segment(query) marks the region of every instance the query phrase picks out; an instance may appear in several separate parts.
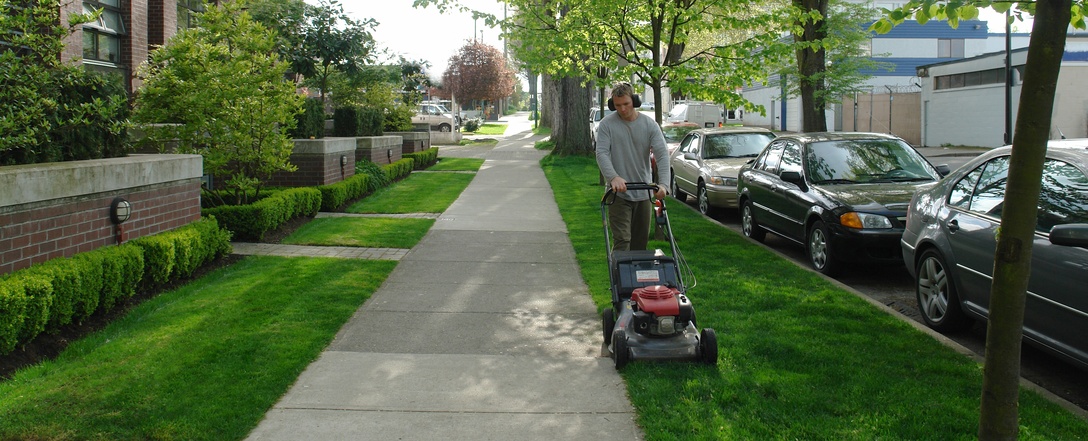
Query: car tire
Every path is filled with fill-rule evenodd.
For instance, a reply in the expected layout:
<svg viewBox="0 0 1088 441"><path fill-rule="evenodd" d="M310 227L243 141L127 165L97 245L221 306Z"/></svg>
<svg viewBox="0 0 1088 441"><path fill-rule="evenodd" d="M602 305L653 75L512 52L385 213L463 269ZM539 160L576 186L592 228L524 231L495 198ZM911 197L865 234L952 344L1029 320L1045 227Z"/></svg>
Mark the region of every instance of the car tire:
<svg viewBox="0 0 1088 441"><path fill-rule="evenodd" d="M601 312L602 322L602 331L605 345L611 344L612 334L615 328L616 320L613 308L610 307Z"/></svg>
<svg viewBox="0 0 1088 441"><path fill-rule="evenodd" d="M759 226L755 217L751 201L746 199L743 202L741 206L741 223L742 233L747 237L759 242L764 242L766 235L766 230Z"/></svg>
<svg viewBox="0 0 1088 441"><path fill-rule="evenodd" d="M810 228L807 236L806 247L810 262L813 268L819 272L829 276L833 276L839 273L841 265L836 258L831 247L828 230L825 224L821 221L816 221Z"/></svg>
<svg viewBox="0 0 1088 441"><path fill-rule="evenodd" d="M702 214L708 216L714 214L715 209L710 204L705 185L703 182L700 182L697 188L697 193L696 195L698 211Z"/></svg>
<svg viewBox="0 0 1088 441"><path fill-rule="evenodd" d="M674 172L670 170L671 182L671 189L672 193L677 200L686 204L687 194L680 189L677 185Z"/></svg>
<svg viewBox="0 0 1088 441"><path fill-rule="evenodd" d="M451 132L452 127L448 124L442 123L439 127L439 131L445 133Z"/></svg>
<svg viewBox="0 0 1088 441"><path fill-rule="evenodd" d="M916 296L919 310L925 323L931 328L940 332L960 331L968 327L972 323L963 311L961 305L949 267L939 252L932 248L923 252L918 260L915 274Z"/></svg>
<svg viewBox="0 0 1088 441"><path fill-rule="evenodd" d="M615 329L612 335L612 355L615 365L615 369L619 370L623 369L630 360L630 353L627 342L627 337L623 329Z"/></svg>

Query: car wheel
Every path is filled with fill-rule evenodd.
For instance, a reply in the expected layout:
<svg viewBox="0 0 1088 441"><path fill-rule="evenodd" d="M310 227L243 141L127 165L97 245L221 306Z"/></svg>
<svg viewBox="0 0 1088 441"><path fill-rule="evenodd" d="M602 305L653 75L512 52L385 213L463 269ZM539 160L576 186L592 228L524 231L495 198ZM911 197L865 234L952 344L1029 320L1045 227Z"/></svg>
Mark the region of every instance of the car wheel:
<svg viewBox="0 0 1088 441"><path fill-rule="evenodd" d="M766 236L766 230L759 226L756 221L753 211L751 200L746 200L742 203L741 214L741 224L743 235L759 242L763 242Z"/></svg>
<svg viewBox="0 0 1088 441"><path fill-rule="evenodd" d="M681 190L678 186L676 181L674 172L670 171L671 177L671 191L675 198L681 202L686 202L687 194Z"/></svg>
<svg viewBox="0 0 1088 441"><path fill-rule="evenodd" d="M611 344L612 334L614 330L616 322L615 316L612 308L607 308L601 313L602 321L602 331L605 345Z"/></svg>
<svg viewBox="0 0 1088 441"><path fill-rule="evenodd" d="M827 228L822 221L816 221L809 230L807 244L807 248L810 261L814 269L828 276L832 276L838 273L840 265L834 255L831 247Z"/></svg>
<svg viewBox="0 0 1088 441"><path fill-rule="evenodd" d="M701 214L709 216L709 215L713 214L713 209L710 205L705 185L704 183L700 182L697 189L697 196L696 194L698 210Z"/></svg>
<svg viewBox="0 0 1088 441"><path fill-rule="evenodd" d="M626 335L623 329L615 329L612 335L612 356L617 370L621 370L630 361L630 353L628 348Z"/></svg>
<svg viewBox="0 0 1088 441"><path fill-rule="evenodd" d="M700 334L700 359L703 363L716 366L718 357L718 345L715 330L708 328L704 328Z"/></svg>
<svg viewBox="0 0 1088 441"><path fill-rule="evenodd" d="M937 331L944 332L962 330L970 324L970 320L963 311L948 267L938 251L930 249L922 253L916 268L916 294L919 310L926 324Z"/></svg>
<svg viewBox="0 0 1088 441"><path fill-rule="evenodd" d="M448 124L441 124L439 127L439 131L442 132L451 132L451 126Z"/></svg>

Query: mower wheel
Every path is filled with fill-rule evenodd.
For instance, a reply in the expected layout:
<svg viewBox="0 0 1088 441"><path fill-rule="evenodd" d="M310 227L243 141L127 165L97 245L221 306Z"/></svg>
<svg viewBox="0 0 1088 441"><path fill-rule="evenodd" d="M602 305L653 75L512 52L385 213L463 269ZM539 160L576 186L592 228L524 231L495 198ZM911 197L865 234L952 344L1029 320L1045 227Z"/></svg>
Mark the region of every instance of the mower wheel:
<svg viewBox="0 0 1088 441"><path fill-rule="evenodd" d="M615 369L620 370L630 361L630 353L628 348L626 335L623 329L615 329L612 335L612 357L615 363Z"/></svg>
<svg viewBox="0 0 1088 441"><path fill-rule="evenodd" d="M700 334L700 352L702 362L711 365L717 365L718 349L716 334L714 330L710 328L704 328Z"/></svg>
<svg viewBox="0 0 1088 441"><path fill-rule="evenodd" d="M611 344L612 334L616 323L616 319L612 308L606 308L601 312L602 324L602 331L605 345Z"/></svg>

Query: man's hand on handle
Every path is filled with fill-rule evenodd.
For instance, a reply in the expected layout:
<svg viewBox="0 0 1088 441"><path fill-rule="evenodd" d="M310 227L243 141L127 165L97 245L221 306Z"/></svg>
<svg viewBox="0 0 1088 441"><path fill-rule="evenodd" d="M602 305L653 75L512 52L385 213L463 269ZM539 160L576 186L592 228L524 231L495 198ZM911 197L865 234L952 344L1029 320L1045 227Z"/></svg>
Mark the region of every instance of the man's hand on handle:
<svg viewBox="0 0 1088 441"><path fill-rule="evenodd" d="M627 191L626 180L619 176L615 176L610 182L609 185L615 192L620 193ZM656 185L657 189L654 194L655 198L662 199L666 196L667 193L666 188L660 185Z"/></svg>

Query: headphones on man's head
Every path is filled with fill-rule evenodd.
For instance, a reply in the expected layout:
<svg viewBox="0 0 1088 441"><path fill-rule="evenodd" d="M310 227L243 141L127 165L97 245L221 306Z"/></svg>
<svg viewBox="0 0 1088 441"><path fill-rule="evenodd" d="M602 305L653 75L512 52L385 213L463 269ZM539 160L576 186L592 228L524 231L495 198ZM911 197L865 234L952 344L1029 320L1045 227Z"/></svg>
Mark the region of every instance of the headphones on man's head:
<svg viewBox="0 0 1088 441"><path fill-rule="evenodd" d="M631 93L633 107L637 108L642 105L641 100L638 94ZM607 101L607 108L611 111L616 111L612 98L610 97ZM630 83L620 83L630 86ZM633 92L633 86L632 89Z"/></svg>

